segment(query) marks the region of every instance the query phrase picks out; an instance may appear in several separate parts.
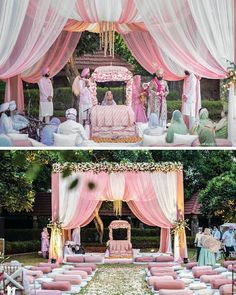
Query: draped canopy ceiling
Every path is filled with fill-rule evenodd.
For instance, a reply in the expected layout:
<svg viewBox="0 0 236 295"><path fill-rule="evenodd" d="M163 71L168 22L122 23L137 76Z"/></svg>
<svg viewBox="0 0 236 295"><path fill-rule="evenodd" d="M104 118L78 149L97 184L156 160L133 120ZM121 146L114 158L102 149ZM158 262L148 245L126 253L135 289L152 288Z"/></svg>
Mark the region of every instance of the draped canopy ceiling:
<svg viewBox="0 0 236 295"><path fill-rule="evenodd" d="M68 164L55 164L53 168L52 179L52 219L61 223L64 230L70 230L79 226L81 227L85 226L91 222L95 216L95 212L100 208L102 201L114 201L121 200L126 202L132 211L141 221L150 226L156 226L161 227L161 242L160 251L165 252L170 251L170 230L174 225L176 221L184 218L183 184L182 165L179 163L130 163L126 164L108 163L84 163L80 164L74 163ZM176 260L186 257L186 246L185 231L180 234L182 238L180 243L179 235L175 237L175 254Z"/></svg>
<svg viewBox="0 0 236 295"><path fill-rule="evenodd" d="M23 110L23 97L21 83L22 79L29 82L35 82L39 79L42 66L50 66L52 75L61 70L74 50L80 38L80 31L87 30L98 31L98 24L105 21L114 23L116 29L122 36L134 56L145 69L152 73L160 66L165 69L166 79L173 80L181 79L184 75L182 70L186 69L202 77L211 78L221 78L225 77L228 61L235 61L235 32L234 28L235 14L235 5L233 0L128 0L3 0L0 3L0 79L7 80L6 100L16 99L19 109Z"/></svg>

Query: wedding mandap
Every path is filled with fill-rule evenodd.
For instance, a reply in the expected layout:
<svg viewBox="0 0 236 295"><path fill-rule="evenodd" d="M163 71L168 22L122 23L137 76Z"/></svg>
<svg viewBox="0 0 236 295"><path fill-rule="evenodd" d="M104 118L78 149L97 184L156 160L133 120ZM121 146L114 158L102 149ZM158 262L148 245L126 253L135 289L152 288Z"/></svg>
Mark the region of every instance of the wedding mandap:
<svg viewBox="0 0 236 295"><path fill-rule="evenodd" d="M149 226L156 227L160 227L160 245L158 255L173 255L172 259L179 262L188 257L185 231L183 183L183 168L181 163L174 162L152 163L127 163L123 164L102 162L100 163L76 163L54 164L52 174L52 221L50 225L51 231L50 258L57 259L60 263L63 259L63 246L66 241L71 241L71 233L74 228L79 229L89 224L95 217L100 208L103 201L111 201L120 208L122 202L126 202L132 212L140 221ZM112 222L109 227L108 256L110 259L115 258L130 258L131 262L146 259L145 257L135 257L132 245L130 224L124 220L118 220ZM113 230L120 228L127 229L127 240L118 240L113 238ZM67 262L79 262L80 257L69 257ZM174 247L172 252L171 237L172 232L174 236ZM64 171L67 171L68 177L64 177ZM72 187L72 183L77 184Z"/></svg>

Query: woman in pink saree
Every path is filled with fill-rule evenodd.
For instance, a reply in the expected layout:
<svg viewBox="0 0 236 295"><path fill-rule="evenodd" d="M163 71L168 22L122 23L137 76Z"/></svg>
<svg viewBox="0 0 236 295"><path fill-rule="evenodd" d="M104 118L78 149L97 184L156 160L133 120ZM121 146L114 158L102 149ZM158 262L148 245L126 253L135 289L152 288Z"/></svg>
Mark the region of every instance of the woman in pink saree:
<svg viewBox="0 0 236 295"><path fill-rule="evenodd" d="M49 234L46 227L45 227L41 233L41 251L43 255L44 258L48 258L49 250Z"/></svg>
<svg viewBox="0 0 236 295"><path fill-rule="evenodd" d="M132 107L134 111L135 115L135 118L136 122L146 123L147 122L147 118L145 112L145 107L142 103L140 98L141 92L142 94L141 85L141 77L140 75L136 75L133 79L132 94Z"/></svg>

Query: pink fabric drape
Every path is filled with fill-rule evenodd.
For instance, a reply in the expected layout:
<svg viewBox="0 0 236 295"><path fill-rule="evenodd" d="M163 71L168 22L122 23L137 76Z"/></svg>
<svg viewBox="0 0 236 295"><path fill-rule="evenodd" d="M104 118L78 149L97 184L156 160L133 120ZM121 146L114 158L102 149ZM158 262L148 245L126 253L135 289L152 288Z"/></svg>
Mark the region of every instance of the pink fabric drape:
<svg viewBox="0 0 236 295"><path fill-rule="evenodd" d="M155 40L154 40L149 32L138 32L134 31L136 32L131 32L127 34L121 34L127 46L133 55L140 64L150 73L154 73L160 67L164 68L165 75L165 79L174 81L175 80L180 80L183 78L172 73L166 65L160 53L160 50L156 44Z"/></svg>
<svg viewBox="0 0 236 295"><path fill-rule="evenodd" d="M65 65L70 57L74 51L80 39L81 33L77 33L69 32L62 31L55 42L44 56L35 64L29 69L20 75L10 78L6 80L6 86L5 101L16 100L18 110L23 111L24 109L24 97L22 80L30 83L34 83L38 82L41 76L41 70L45 67L49 67L50 71L51 77L55 76Z"/></svg>
<svg viewBox="0 0 236 295"><path fill-rule="evenodd" d="M170 229L166 228L161 228L160 239L160 245L159 252L164 253L170 252L171 250L171 240Z"/></svg>
<svg viewBox="0 0 236 295"><path fill-rule="evenodd" d="M59 173L52 173L51 180L51 188L52 186L51 198L52 216L52 221L54 222L58 220L59 220L59 185Z"/></svg>
<svg viewBox="0 0 236 295"><path fill-rule="evenodd" d="M107 186L108 176L106 173L95 174L91 172L87 172L82 180L80 179L79 181L82 181L82 186L79 197L77 203L73 205L78 209L72 217L71 215L71 219L69 223L64 225L64 229L70 229L75 228L78 226L82 227L86 225L91 222L94 217L95 209L100 207L101 203L99 200L104 191L106 186ZM90 183L96 184L94 189L90 189L89 186Z"/></svg>

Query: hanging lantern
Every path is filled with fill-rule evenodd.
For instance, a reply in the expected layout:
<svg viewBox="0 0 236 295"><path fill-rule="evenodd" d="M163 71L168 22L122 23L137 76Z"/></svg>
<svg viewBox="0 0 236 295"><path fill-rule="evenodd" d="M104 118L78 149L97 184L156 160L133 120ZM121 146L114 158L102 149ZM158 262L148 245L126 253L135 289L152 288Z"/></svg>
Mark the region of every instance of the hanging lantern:
<svg viewBox="0 0 236 295"><path fill-rule="evenodd" d="M103 22L99 23L99 29L100 45L100 49L103 49L104 51L104 56L106 56L108 54L114 58L114 52L115 34L115 30L114 23L112 22Z"/></svg>

